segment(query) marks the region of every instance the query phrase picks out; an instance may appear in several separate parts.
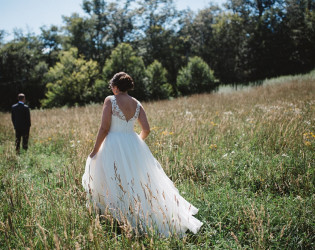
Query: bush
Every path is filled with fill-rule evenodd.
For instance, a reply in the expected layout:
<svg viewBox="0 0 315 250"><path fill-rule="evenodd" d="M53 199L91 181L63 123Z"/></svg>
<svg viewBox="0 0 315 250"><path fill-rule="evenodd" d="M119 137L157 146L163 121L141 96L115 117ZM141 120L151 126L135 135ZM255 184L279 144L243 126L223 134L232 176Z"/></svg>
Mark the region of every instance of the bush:
<svg viewBox="0 0 315 250"><path fill-rule="evenodd" d="M95 81L99 74L97 62L91 60L85 61L83 57L78 57L78 50L72 47L69 51L65 51L60 54L60 61L53 67L49 70L45 77L47 83L46 87L48 90L46 94L46 99L42 100L42 107L58 107L66 105L71 106L78 104L81 105L93 101L93 86Z"/></svg>
<svg viewBox="0 0 315 250"><path fill-rule="evenodd" d="M108 81L107 81L103 79L97 79L93 87L93 92L94 102L103 102L106 96L111 95L112 93L109 87Z"/></svg>
<svg viewBox="0 0 315 250"><path fill-rule="evenodd" d="M216 80L214 76L214 72L210 69L206 62L205 62L199 57L194 57L189 59L187 66L181 69L178 74L177 79L177 86L182 95L186 95L196 93L200 93L210 91L214 89L216 85Z"/></svg>
<svg viewBox="0 0 315 250"><path fill-rule="evenodd" d="M114 74L123 71L130 75L133 79L135 83L135 88L132 92L134 97L141 100L144 100L148 98L148 93L145 84L144 80L145 76L145 67L143 61L141 57L137 57L131 46L131 45L125 43L121 43L111 52L110 58L106 60L105 65L103 69L103 76L106 82L106 86L108 86L108 81L112 78Z"/></svg>
<svg viewBox="0 0 315 250"><path fill-rule="evenodd" d="M169 97L171 93L172 89L172 87L167 81L167 72L165 68L163 67L161 63L156 60L146 68L146 79L148 91L151 99L165 99Z"/></svg>

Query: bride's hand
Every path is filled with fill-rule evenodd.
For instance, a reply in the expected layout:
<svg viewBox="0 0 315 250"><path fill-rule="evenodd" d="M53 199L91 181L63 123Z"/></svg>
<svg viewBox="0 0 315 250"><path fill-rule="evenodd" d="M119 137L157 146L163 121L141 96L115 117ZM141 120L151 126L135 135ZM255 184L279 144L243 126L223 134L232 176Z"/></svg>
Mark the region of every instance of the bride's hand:
<svg viewBox="0 0 315 250"><path fill-rule="evenodd" d="M89 156L91 158L92 158L97 154L95 152L91 152Z"/></svg>

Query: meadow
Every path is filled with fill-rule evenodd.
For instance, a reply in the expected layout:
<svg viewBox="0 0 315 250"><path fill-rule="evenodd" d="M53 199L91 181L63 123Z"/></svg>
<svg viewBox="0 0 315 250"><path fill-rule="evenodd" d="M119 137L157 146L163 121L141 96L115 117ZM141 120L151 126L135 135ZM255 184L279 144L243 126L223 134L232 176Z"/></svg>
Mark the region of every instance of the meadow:
<svg viewBox="0 0 315 250"><path fill-rule="evenodd" d="M151 126L151 133L146 141L154 155L185 198L200 209L197 216L204 224L198 234L188 233L186 237L162 238L156 235L144 235L137 237L120 227L109 215L100 217L90 208L86 207L87 199L81 184L86 158L92 149L100 121L102 105L96 104L80 107L31 111L32 123L29 150L17 156L14 149L14 132L9 113L0 113L0 192L0 249L100 249L109 248L126 249L198 249L207 248L234 249L239 248L260 249L315 248L315 71L306 75L282 77L265 81L264 85L235 92L196 95L169 100L143 103Z"/></svg>

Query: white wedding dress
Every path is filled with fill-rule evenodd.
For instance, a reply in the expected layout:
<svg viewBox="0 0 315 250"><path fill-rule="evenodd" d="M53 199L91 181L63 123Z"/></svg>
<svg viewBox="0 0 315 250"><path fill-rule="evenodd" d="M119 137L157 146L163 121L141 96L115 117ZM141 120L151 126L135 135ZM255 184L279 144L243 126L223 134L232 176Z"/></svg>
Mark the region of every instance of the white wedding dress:
<svg viewBox="0 0 315 250"><path fill-rule="evenodd" d="M85 172L82 178L82 184L95 208L100 209L102 214L109 212L112 216L125 225L129 225L133 230L139 233L147 232L152 229L159 234L167 237L173 234L183 236L188 229L194 233L198 231L202 225L200 221L192 216L199 211L181 196L171 180L167 176L158 162L154 157L145 143L134 130L134 124L139 115L141 104L138 102L134 116L128 122L116 102L115 96L111 96L112 108L112 117L110 130L103 143L98 153L91 159L89 156L86 163Z"/></svg>

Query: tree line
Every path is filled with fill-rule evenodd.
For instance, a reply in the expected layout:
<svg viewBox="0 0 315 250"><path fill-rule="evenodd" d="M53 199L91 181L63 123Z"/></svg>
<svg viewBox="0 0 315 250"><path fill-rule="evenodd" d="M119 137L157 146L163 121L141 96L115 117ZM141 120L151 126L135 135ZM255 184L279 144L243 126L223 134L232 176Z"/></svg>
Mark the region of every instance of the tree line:
<svg viewBox="0 0 315 250"><path fill-rule="evenodd" d="M0 30L0 108L7 111L16 100L17 93L24 92L31 107L50 107L78 105L102 101L109 93L108 82L115 72L125 71L134 78L136 85L133 95L141 100L163 99L169 97L211 91L219 84L249 82L286 74L303 73L313 69L315 65L315 2L311 0L228 0L221 7L212 4L196 13L188 9L179 11L172 0L130 0L109 2L104 0L82 0L82 7L85 14L81 16L75 12L70 16L63 16L63 26L42 27L40 35L14 30L14 39L5 43L6 31Z"/></svg>

